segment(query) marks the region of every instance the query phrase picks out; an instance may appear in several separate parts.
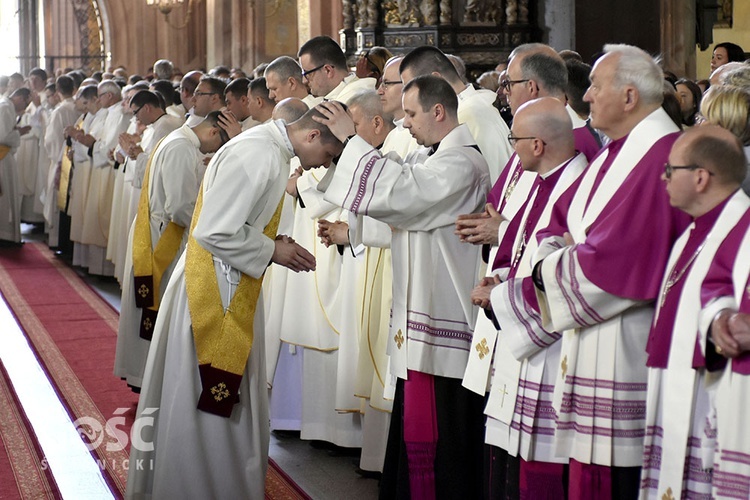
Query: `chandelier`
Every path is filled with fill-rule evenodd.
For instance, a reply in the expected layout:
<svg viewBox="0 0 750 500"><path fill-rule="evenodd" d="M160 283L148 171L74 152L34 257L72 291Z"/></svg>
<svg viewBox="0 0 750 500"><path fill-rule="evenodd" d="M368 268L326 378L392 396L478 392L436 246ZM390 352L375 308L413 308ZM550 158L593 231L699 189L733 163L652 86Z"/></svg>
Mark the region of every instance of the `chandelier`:
<svg viewBox="0 0 750 500"><path fill-rule="evenodd" d="M177 6L185 3L185 0L146 0L147 5L157 8L161 13L165 15L166 22L171 26L178 29L182 29L186 27L190 20L193 3L194 0L187 0L188 6L185 18L181 24L177 26L174 25L169 22L169 15L173 8Z"/></svg>

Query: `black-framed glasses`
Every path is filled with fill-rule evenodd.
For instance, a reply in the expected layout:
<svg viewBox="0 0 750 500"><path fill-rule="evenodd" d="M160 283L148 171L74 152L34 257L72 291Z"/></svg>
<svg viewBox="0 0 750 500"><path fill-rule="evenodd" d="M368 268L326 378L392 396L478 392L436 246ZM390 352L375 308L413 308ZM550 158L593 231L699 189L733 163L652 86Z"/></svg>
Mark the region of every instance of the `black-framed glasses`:
<svg viewBox="0 0 750 500"><path fill-rule="evenodd" d="M386 90L390 86L401 84L403 84L403 82L399 80L398 81L394 81L382 80L380 85Z"/></svg>
<svg viewBox="0 0 750 500"><path fill-rule="evenodd" d="M693 171L698 169L702 169L706 171L711 177L714 173L705 168L698 165L692 164L694 165L674 166L667 162L664 166L664 175L666 179L671 179L672 174L676 170L688 170Z"/></svg>
<svg viewBox="0 0 750 500"><path fill-rule="evenodd" d="M146 105L144 104L139 107L133 112L133 116L135 116L137 117L138 112Z"/></svg>
<svg viewBox="0 0 750 500"><path fill-rule="evenodd" d="M302 77L304 78L308 78L309 80L309 75L321 69L325 66L325 63L309 70L303 70L302 73Z"/></svg>
<svg viewBox="0 0 750 500"><path fill-rule="evenodd" d="M196 91L193 95L195 96L199 96L214 95L219 94L216 92L200 92Z"/></svg>
<svg viewBox="0 0 750 500"><path fill-rule="evenodd" d="M531 80L529 79L524 79L516 80L504 79L499 82L501 88L502 88L507 91L509 91L511 87L515 84L528 82Z"/></svg>
<svg viewBox="0 0 750 500"><path fill-rule="evenodd" d="M517 137L512 135L512 133L507 136L508 141L512 147L515 147L517 141L522 140L530 140L539 139L542 143L542 144L546 146L546 142L542 140L537 137L532 136L528 137Z"/></svg>

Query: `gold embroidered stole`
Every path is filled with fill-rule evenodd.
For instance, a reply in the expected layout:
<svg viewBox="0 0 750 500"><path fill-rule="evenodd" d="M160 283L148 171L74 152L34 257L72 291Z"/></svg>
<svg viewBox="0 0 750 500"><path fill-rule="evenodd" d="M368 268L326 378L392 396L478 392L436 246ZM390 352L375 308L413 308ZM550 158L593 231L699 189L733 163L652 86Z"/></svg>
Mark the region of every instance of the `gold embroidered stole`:
<svg viewBox="0 0 750 500"><path fill-rule="evenodd" d="M72 147L66 144L63 150L63 152L58 192L57 205L60 211L66 212L67 210L68 198L71 173L73 169L73 165L72 161L69 157ZM82 130L84 120L86 112L79 117L74 126L78 130Z"/></svg>
<svg viewBox="0 0 750 500"><path fill-rule="evenodd" d="M2 161L5 157L11 150L12 149L9 145L0 144L0 161Z"/></svg>
<svg viewBox="0 0 750 500"><path fill-rule="evenodd" d="M185 274L187 296L202 386L202 392L198 402L198 409L228 418L231 414L234 404L239 401L238 391L253 343L253 330L254 318L263 278L253 278L242 273L236 290L225 312L223 307L212 254L198 244L192 234L202 208L203 198L203 187L201 186L191 224L186 253ZM272 240L276 237L283 201L282 197L273 216L264 230L264 234Z"/></svg>
<svg viewBox="0 0 750 500"><path fill-rule="evenodd" d="M155 248L152 245L150 217L149 180L153 160L156 152L164 139L162 139L153 150L149 158L145 173L135 222L132 247L133 255L134 289L136 306L142 310L140 325L140 337L151 341L158 311L161 281L165 271L173 261L177 255L185 228L175 223L170 221L158 241Z"/></svg>

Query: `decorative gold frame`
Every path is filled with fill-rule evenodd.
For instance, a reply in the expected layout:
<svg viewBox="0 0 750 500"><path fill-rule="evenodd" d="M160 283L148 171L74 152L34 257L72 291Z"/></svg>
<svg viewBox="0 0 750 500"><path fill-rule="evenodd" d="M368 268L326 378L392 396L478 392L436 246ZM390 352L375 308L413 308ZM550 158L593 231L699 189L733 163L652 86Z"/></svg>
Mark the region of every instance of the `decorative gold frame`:
<svg viewBox="0 0 750 500"><path fill-rule="evenodd" d="M735 0L717 0L719 5L717 20L713 27L717 28L732 28L733 2Z"/></svg>

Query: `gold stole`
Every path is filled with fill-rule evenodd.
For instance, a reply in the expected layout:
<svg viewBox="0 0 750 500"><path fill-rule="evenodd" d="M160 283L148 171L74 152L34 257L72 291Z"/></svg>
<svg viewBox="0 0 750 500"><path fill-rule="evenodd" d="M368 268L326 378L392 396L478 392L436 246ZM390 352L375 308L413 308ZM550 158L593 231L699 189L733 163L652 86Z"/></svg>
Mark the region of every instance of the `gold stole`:
<svg viewBox="0 0 750 500"><path fill-rule="evenodd" d="M140 325L140 337L151 341L158 311L160 296L159 291L162 278L165 271L177 255L185 228L175 223L170 221L158 241L154 249L152 246L150 219L149 178L153 159L163 139L153 149L148 161L143 182L134 229L132 249L133 257L134 287L136 306L142 310Z"/></svg>
<svg viewBox="0 0 750 500"><path fill-rule="evenodd" d="M253 343L253 330L254 318L263 278L253 278L242 273L236 290L225 313L222 302L212 254L198 244L192 234L202 208L203 198L203 187L201 186L191 224L186 253L185 274L187 296L202 386L202 391L198 403L197 409L225 417L230 417L234 404L239 401L238 391ZM264 230L264 234L272 240L276 237L283 201L283 196L273 216Z"/></svg>
<svg viewBox="0 0 750 500"><path fill-rule="evenodd" d="M68 157L73 146L68 146L66 142L61 163L61 171L58 192L57 205L60 211L66 212L67 210L69 187L73 165L72 160ZM81 131L86 113L85 113L79 117L74 126L77 129Z"/></svg>
<svg viewBox="0 0 750 500"><path fill-rule="evenodd" d="M12 148L9 146L2 144L0 144L0 161L2 161L5 157L11 150Z"/></svg>

